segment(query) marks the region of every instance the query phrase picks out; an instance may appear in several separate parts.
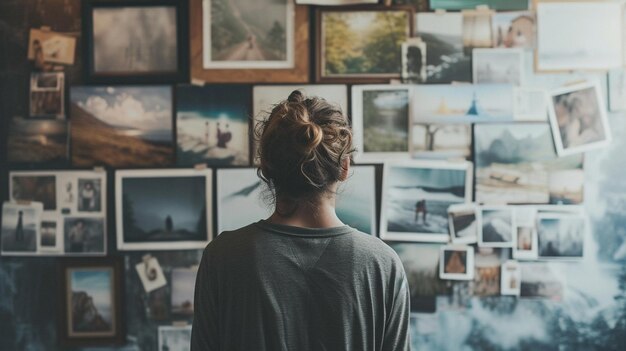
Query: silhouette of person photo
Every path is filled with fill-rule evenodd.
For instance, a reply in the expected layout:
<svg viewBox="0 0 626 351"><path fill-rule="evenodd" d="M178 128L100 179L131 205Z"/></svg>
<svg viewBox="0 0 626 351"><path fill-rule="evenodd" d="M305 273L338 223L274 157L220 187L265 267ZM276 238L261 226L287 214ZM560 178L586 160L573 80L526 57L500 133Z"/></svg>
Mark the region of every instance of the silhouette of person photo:
<svg viewBox="0 0 626 351"><path fill-rule="evenodd" d="M415 208L415 217L414 222L418 222L420 212L422 215L422 221L425 225L426 223L427 211L426 204L426 200L420 200L416 203Z"/></svg>
<svg viewBox="0 0 626 351"><path fill-rule="evenodd" d="M173 228L173 221L171 216L169 214L166 218L165 223L165 229L167 233L172 232Z"/></svg>
<svg viewBox="0 0 626 351"><path fill-rule="evenodd" d="M92 182L86 182L81 190L80 194L81 202L81 209L84 211L91 211L95 210L95 203L96 193Z"/></svg>
<svg viewBox="0 0 626 351"><path fill-rule="evenodd" d="M24 240L24 236L23 219L23 211L20 210L18 213L18 219L15 231L15 241L19 242Z"/></svg>
<svg viewBox="0 0 626 351"><path fill-rule="evenodd" d="M86 231L85 222L82 220L77 220L70 229L69 233L68 238L70 242L70 252L84 252L84 244L86 237Z"/></svg>
<svg viewBox="0 0 626 351"><path fill-rule="evenodd" d="M220 123L218 121L217 128L217 147L220 148L227 148L227 143L231 141L232 137L232 132L228 131L229 125L227 124L224 133L220 127Z"/></svg>

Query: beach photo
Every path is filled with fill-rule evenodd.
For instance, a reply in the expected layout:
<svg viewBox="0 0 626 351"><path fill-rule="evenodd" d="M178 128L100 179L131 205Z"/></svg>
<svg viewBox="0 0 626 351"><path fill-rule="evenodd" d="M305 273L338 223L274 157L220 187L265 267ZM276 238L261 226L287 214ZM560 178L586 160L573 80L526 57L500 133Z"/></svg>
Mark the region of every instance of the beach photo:
<svg viewBox="0 0 626 351"><path fill-rule="evenodd" d="M320 35L318 39L320 72L321 79L337 77L342 78L401 78L402 69L401 46L411 35L412 25L411 12L403 9L354 10L338 10L330 8L318 9L318 28Z"/></svg>
<svg viewBox="0 0 626 351"><path fill-rule="evenodd" d="M294 21L295 15L293 2L288 0L203 0L203 65L205 69L212 68L294 68Z"/></svg>
<svg viewBox="0 0 626 351"><path fill-rule="evenodd" d="M465 243L475 243L477 240L477 231L476 208L475 204L458 204L452 205L448 208L448 223L451 242L456 244Z"/></svg>
<svg viewBox="0 0 626 351"><path fill-rule="evenodd" d="M30 84L30 118L40 118L65 119L65 103L64 96L65 88L64 73L60 72L58 73L32 73Z"/></svg>
<svg viewBox="0 0 626 351"><path fill-rule="evenodd" d="M211 223L211 170L202 170L173 169L169 170L117 170L116 175L116 201L118 250L152 250L197 249L204 248L210 239Z"/></svg>
<svg viewBox="0 0 626 351"><path fill-rule="evenodd" d="M206 85L202 87L187 85L177 87L176 94L177 164L183 166L191 166L201 163L205 163L212 166L249 165L249 121L252 116L247 103L242 105L241 101L250 101L251 95L250 87L232 85L228 86Z"/></svg>
<svg viewBox="0 0 626 351"><path fill-rule="evenodd" d="M9 133L7 139L7 160L12 163L48 163L65 164L68 159L68 122L65 120L31 120L15 117L10 120L8 127Z"/></svg>
<svg viewBox="0 0 626 351"><path fill-rule="evenodd" d="M470 158L472 141L471 126L467 124L450 124L422 123L418 121L413 121L412 130L411 157L421 159L455 159Z"/></svg>
<svg viewBox="0 0 626 351"><path fill-rule="evenodd" d="M104 218L88 217L64 217L64 237L65 253L74 254L105 254L106 240L105 232L106 228Z"/></svg>
<svg viewBox="0 0 626 351"><path fill-rule="evenodd" d="M412 243L390 242L389 244L399 256L402 262L407 278L409 285L411 312L433 313L436 312L436 296L445 294L447 290L445 282L439 278L440 250L441 244Z"/></svg>
<svg viewBox="0 0 626 351"><path fill-rule="evenodd" d="M606 108L597 83L582 83L558 89L550 93L549 118L552 128L557 153L562 156L585 152L589 150L605 147L611 140L611 133L608 121Z"/></svg>
<svg viewBox="0 0 626 351"><path fill-rule="evenodd" d="M426 82L445 84L453 82L471 82L472 67L471 64L471 55L466 54L463 47L463 15L459 13L445 13L441 14L420 12L416 14L416 35L420 37L426 45Z"/></svg>
<svg viewBox="0 0 626 351"><path fill-rule="evenodd" d="M471 164L464 162L406 161L385 164L383 182L383 197L381 213L381 222L380 237L386 240L392 240L426 242L447 242L449 238L448 208L452 205L471 201Z"/></svg>
<svg viewBox="0 0 626 351"><path fill-rule="evenodd" d="M481 247L513 247L515 244L516 227L515 220L515 213L512 207L498 206L500 207L480 207L477 213L479 237L478 245Z"/></svg>
<svg viewBox="0 0 626 351"><path fill-rule="evenodd" d="M191 325L187 326L158 326L158 350L179 351L190 351L192 329Z"/></svg>
<svg viewBox="0 0 626 351"><path fill-rule="evenodd" d="M175 268L171 270L171 310L172 314L180 316L192 317L194 312L194 292L197 270L188 268Z"/></svg>
<svg viewBox="0 0 626 351"><path fill-rule="evenodd" d="M88 167L96 165L105 165L113 167L162 166L170 165L173 159L172 110L172 89L168 86L118 86L114 87L98 86L75 86L70 89L71 119L72 162L74 166Z"/></svg>
<svg viewBox="0 0 626 351"><path fill-rule="evenodd" d="M12 254L21 255L36 255L38 246L37 240L40 236L40 223L42 208L41 203L34 202L29 205L24 205L7 202L2 205L2 223L0 236L1 250L3 255L8 255Z"/></svg>
<svg viewBox="0 0 626 351"><path fill-rule="evenodd" d="M577 214L538 214L537 219L538 259L582 259L584 254L584 248L585 236L587 232L587 225L585 219Z"/></svg>
<svg viewBox="0 0 626 351"><path fill-rule="evenodd" d="M527 50L535 48L536 39L536 21L534 13L530 11L519 11L517 12L497 12L492 15L492 21L494 45L495 48L522 48Z"/></svg>
<svg viewBox="0 0 626 351"><path fill-rule="evenodd" d="M463 123L504 121L511 120L513 116L512 106L513 102L513 86L506 84L479 84L475 85L465 84L452 85L442 84L420 85L413 86L413 110L413 123L437 123L441 124L454 123Z"/></svg>
<svg viewBox="0 0 626 351"><path fill-rule="evenodd" d="M509 84L517 86L522 85L522 77L524 52L520 49L489 49L481 48L472 50L473 78L474 84Z"/></svg>
<svg viewBox="0 0 626 351"><path fill-rule="evenodd" d="M34 201L43 203L43 211L55 211L57 208L57 198L56 175L52 173L24 172L10 172L10 195L12 201Z"/></svg>
<svg viewBox="0 0 626 351"><path fill-rule="evenodd" d="M446 280L472 280L474 277L474 248L470 246L458 246L449 245L445 246L441 246L440 249L439 277Z"/></svg>

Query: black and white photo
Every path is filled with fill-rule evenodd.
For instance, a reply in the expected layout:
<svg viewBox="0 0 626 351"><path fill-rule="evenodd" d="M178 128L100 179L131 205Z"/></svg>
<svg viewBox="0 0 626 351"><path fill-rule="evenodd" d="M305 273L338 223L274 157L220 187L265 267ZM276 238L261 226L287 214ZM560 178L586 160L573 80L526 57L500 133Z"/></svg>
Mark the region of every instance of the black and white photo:
<svg viewBox="0 0 626 351"><path fill-rule="evenodd" d="M419 38L411 38L402 44L402 81L407 84L414 83L423 83L426 79L426 57L427 51L426 44Z"/></svg>
<svg viewBox="0 0 626 351"><path fill-rule="evenodd" d="M100 212L102 204L102 191L101 186L100 179L81 179L79 178L77 182L78 184L77 199L78 197L78 205L77 207L79 212Z"/></svg>
<svg viewBox="0 0 626 351"><path fill-rule="evenodd" d="M38 239L40 235L41 216L43 207L41 203L35 202L28 204L20 204L8 202L4 202L2 207L1 246L1 251L3 255L36 255L38 247Z"/></svg>
<svg viewBox="0 0 626 351"><path fill-rule="evenodd" d="M479 237L478 245L481 247L513 247L515 243L516 228L515 219L515 213L513 207L499 206L491 206L489 207L480 207L477 213Z"/></svg>

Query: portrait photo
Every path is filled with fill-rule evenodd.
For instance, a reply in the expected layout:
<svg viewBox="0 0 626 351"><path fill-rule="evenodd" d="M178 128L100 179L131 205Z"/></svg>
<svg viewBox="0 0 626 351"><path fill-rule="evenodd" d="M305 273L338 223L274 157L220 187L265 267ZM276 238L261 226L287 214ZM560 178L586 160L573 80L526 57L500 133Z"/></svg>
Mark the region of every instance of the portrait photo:
<svg viewBox="0 0 626 351"><path fill-rule="evenodd" d="M38 247L38 239L40 235L41 216L43 208L41 203L36 202L32 202L28 205L24 205L10 202L4 202L2 208L1 245L1 253L4 255L36 255Z"/></svg>
<svg viewBox="0 0 626 351"><path fill-rule="evenodd" d="M65 119L65 75L61 72L55 73L32 73L30 83L30 118Z"/></svg>
<svg viewBox="0 0 626 351"><path fill-rule="evenodd" d="M171 310L172 314L180 316L192 317L194 310L194 292L197 270L188 268L175 268L171 270Z"/></svg>
<svg viewBox="0 0 626 351"><path fill-rule="evenodd" d="M479 238L478 245L481 247L513 247L515 243L516 228L515 219L515 213L512 207L498 206L491 207L480 207L477 212L478 216L478 224Z"/></svg>
<svg viewBox="0 0 626 351"><path fill-rule="evenodd" d="M426 79L426 44L419 38L411 38L402 44L402 80L404 84L415 83L423 83Z"/></svg>
<svg viewBox="0 0 626 351"><path fill-rule="evenodd" d="M77 190L78 198L78 205L77 207L79 212L100 212L102 209L102 191L101 186L100 179L78 179L78 192Z"/></svg>
<svg viewBox="0 0 626 351"><path fill-rule="evenodd" d="M295 15L293 2L289 0L240 0L236 1L222 0L203 0L203 65L204 69L215 68L227 69L240 68L294 68L294 47Z"/></svg>
<svg viewBox="0 0 626 351"><path fill-rule="evenodd" d="M516 86L522 85L524 63L524 52L520 49L495 49L477 48L472 51L473 77L474 84L510 84Z"/></svg>
<svg viewBox="0 0 626 351"><path fill-rule="evenodd" d="M390 240L426 242L447 242L449 238L448 208L452 205L471 201L471 189L472 179L471 164L466 162L423 161L399 161L386 163L384 169L380 235L382 239Z"/></svg>
<svg viewBox="0 0 626 351"><path fill-rule="evenodd" d="M106 253L106 232L105 219L98 217L64 217L64 242L66 254L84 254L101 255Z"/></svg>
<svg viewBox="0 0 626 351"><path fill-rule="evenodd" d="M476 208L475 204L457 204L455 205L451 205L448 209L448 222L451 242L457 244L465 243L468 244L477 242L477 231Z"/></svg>
<svg viewBox="0 0 626 351"><path fill-rule="evenodd" d="M69 141L69 125L67 120L38 120L15 117L10 119L8 126L9 133L7 139L7 158L8 162L16 164L25 163L48 164L65 164L68 162L69 152L68 139Z"/></svg>
<svg viewBox="0 0 626 351"><path fill-rule="evenodd" d="M183 351L190 351L191 340L192 326L158 326L158 350Z"/></svg>
<svg viewBox="0 0 626 351"><path fill-rule="evenodd" d="M135 265L135 269L138 275L146 293L149 293L155 290L163 287L167 285L167 281L164 274L161 266L158 261L156 257L145 257L142 261Z"/></svg>
<svg viewBox="0 0 626 351"><path fill-rule="evenodd" d="M585 219L578 214L555 214L539 213L537 218L538 259L582 259L584 254L584 244L587 231L587 225Z"/></svg>
<svg viewBox="0 0 626 351"><path fill-rule="evenodd" d="M355 162L379 162L384 159L395 158L409 158L410 116L410 108L411 90L409 86L377 85L352 86L352 123L355 146L357 150L354 155Z"/></svg>
<svg viewBox="0 0 626 351"><path fill-rule="evenodd" d="M455 159L469 158L471 154L472 134L470 124L454 123L447 124L427 123L423 123L416 119L413 119L412 132L411 154L412 158L423 159Z"/></svg>
<svg viewBox="0 0 626 351"><path fill-rule="evenodd" d="M458 246L449 245L445 246L441 246L440 249L439 277L446 280L472 280L474 277L474 248L470 246Z"/></svg>
<svg viewBox="0 0 626 351"><path fill-rule="evenodd" d="M520 265L517 261L509 260L504 263L501 268L501 287L500 291L501 295L508 295L519 296L521 291L521 269Z"/></svg>
<svg viewBox="0 0 626 351"><path fill-rule="evenodd" d="M113 167L131 167L164 166L171 165L174 157L173 146L173 111L172 88L168 86L75 86L70 88L71 116L72 126L71 130L72 162L73 166L90 167L96 165L105 165Z"/></svg>
<svg viewBox="0 0 626 351"><path fill-rule="evenodd" d="M167 170L116 170L116 192L117 244L119 250L163 250L186 249L202 249L207 245L211 237L212 226L210 214L211 213L212 173L210 169L201 170L185 169L171 169Z"/></svg>
<svg viewBox="0 0 626 351"><path fill-rule="evenodd" d="M605 147L611 140L611 132L607 116L607 111L597 83L582 83L558 89L550 93L550 121L557 153L562 156L580 153L590 150Z"/></svg>
<svg viewBox="0 0 626 351"><path fill-rule="evenodd" d="M30 172L10 172L10 195L12 201L34 201L43 203L43 211L55 211L57 208L57 199L56 176L50 173Z"/></svg>
<svg viewBox="0 0 626 351"><path fill-rule="evenodd" d="M536 21L534 13L530 11L518 11L516 12L497 12L492 15L493 36L495 48L522 48L526 50L531 50L535 48L536 44Z"/></svg>
<svg viewBox="0 0 626 351"><path fill-rule="evenodd" d="M211 166L249 165L249 153L250 125L251 112L248 103L251 99L251 91L249 86L230 85L226 86L208 85L201 87L190 85L178 85L176 92L177 164L183 166L193 166L204 162Z"/></svg>

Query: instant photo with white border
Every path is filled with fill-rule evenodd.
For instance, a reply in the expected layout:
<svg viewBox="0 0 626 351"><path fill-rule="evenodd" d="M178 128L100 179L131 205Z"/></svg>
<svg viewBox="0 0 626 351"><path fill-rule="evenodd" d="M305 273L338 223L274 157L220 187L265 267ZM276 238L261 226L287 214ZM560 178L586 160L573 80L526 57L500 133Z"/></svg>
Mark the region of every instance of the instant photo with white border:
<svg viewBox="0 0 626 351"><path fill-rule="evenodd" d="M478 247L509 248L513 247L516 242L516 225L515 212L513 206L480 206L477 211L478 237ZM506 211L510 212L511 221L510 225L511 237L511 241L493 242L488 242L484 241L484 236L483 229L484 231L483 214L484 211Z"/></svg>
<svg viewBox="0 0 626 351"><path fill-rule="evenodd" d="M441 279L450 280L474 280L474 248L470 246L450 245L440 246L439 276ZM446 265L445 254L450 251L461 252L465 252L465 273L446 273Z"/></svg>

